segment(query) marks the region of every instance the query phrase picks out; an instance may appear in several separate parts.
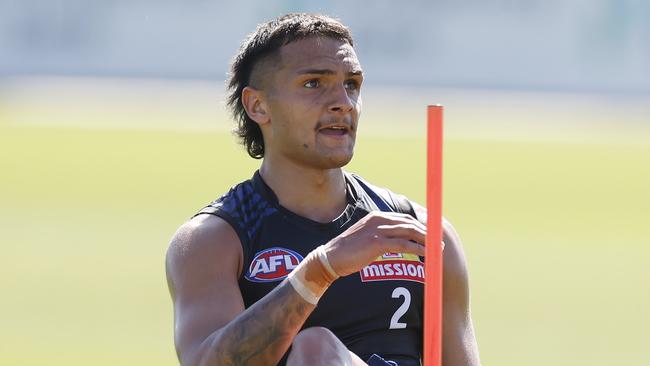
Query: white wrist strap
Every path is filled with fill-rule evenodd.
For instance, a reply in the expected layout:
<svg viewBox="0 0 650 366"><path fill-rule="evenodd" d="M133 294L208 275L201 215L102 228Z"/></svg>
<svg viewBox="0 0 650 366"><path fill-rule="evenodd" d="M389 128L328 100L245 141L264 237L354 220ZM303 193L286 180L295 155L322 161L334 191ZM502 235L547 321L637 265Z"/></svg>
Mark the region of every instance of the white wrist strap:
<svg viewBox="0 0 650 366"><path fill-rule="evenodd" d="M312 291L308 289L300 279L295 276L292 276L293 272L289 274L288 279L289 282L298 294L306 301L314 305L318 303L320 296L315 295Z"/></svg>
<svg viewBox="0 0 650 366"><path fill-rule="evenodd" d="M325 252L325 248L323 244L315 249L315 251L320 261L331 276L335 279L341 278L340 277L340 275L334 270L329 261L326 253Z"/></svg>
<svg viewBox="0 0 650 366"><path fill-rule="evenodd" d="M304 270L303 266L307 264L303 262L301 266L290 273L288 277L288 281L299 295L306 301L314 305L316 305L323 294L319 295L313 292L310 288L306 286L298 272ZM325 248L322 244L314 250L305 260L310 261L317 259L330 277L331 278L326 280L330 282L339 278L340 276L333 268L329 262L327 255L325 252ZM323 273L324 277L325 273Z"/></svg>

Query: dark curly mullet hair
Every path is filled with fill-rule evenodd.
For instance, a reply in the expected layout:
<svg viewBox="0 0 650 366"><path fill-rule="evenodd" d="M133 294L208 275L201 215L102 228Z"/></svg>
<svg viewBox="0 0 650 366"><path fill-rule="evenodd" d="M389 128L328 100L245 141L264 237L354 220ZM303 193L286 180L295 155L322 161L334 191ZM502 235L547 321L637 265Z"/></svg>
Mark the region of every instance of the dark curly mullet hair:
<svg viewBox="0 0 650 366"><path fill-rule="evenodd" d="M228 89L230 93L227 98L227 104L231 110L238 126L234 130L240 141L246 148L249 155L254 158L259 159L264 156L264 144L262 135L259 125L248 117L242 103L242 90L250 85L252 72L255 66L262 60L277 55L281 47L295 41L315 36L320 36L332 38L346 42L353 46L353 40L349 29L338 21L325 15L300 13L290 13L259 25L256 30L245 39L232 63L228 83Z"/></svg>

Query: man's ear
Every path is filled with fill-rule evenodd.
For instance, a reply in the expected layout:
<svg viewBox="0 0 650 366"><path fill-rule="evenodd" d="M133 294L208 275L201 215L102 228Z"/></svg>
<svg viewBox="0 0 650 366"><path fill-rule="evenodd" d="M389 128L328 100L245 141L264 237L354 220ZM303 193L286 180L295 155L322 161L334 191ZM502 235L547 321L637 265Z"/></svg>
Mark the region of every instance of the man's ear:
<svg viewBox="0 0 650 366"><path fill-rule="evenodd" d="M265 96L263 91L255 89L247 85L242 91L242 104L249 118L261 125L270 122L270 117L265 99Z"/></svg>

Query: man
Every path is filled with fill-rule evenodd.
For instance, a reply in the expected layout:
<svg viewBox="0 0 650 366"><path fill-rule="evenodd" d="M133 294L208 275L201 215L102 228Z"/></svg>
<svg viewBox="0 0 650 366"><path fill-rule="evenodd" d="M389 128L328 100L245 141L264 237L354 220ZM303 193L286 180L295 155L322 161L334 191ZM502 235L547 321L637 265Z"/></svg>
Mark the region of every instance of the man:
<svg viewBox="0 0 650 366"><path fill-rule="evenodd" d="M361 105L360 90L364 76L348 29L336 20L320 15L290 14L263 24L245 41L232 64L230 105L239 123L237 132L251 157L263 159L260 169L251 179L237 185L182 226L171 241L167 257L167 277L174 304L176 350L182 365L420 365L422 344L423 268L426 210L401 196L373 186L341 169L352 157ZM469 309L469 299L465 261L458 237L451 226L445 222L443 362L447 366L480 364Z"/></svg>

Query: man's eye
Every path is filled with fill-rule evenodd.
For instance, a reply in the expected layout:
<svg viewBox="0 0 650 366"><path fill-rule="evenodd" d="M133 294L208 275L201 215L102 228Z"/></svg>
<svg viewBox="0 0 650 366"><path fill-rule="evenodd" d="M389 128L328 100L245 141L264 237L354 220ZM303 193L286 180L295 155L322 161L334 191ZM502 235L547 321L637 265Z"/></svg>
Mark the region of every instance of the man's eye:
<svg viewBox="0 0 650 366"><path fill-rule="evenodd" d="M359 83L355 80L349 80L345 82L345 88L349 90L355 90L359 89Z"/></svg>
<svg viewBox="0 0 650 366"><path fill-rule="evenodd" d="M309 88L316 88L320 85L318 80L314 79L313 79L304 83L304 87Z"/></svg>

